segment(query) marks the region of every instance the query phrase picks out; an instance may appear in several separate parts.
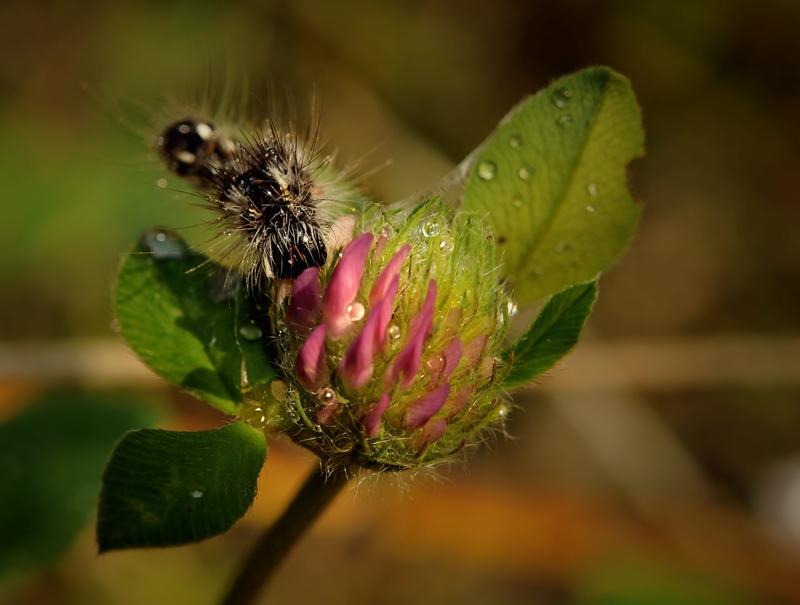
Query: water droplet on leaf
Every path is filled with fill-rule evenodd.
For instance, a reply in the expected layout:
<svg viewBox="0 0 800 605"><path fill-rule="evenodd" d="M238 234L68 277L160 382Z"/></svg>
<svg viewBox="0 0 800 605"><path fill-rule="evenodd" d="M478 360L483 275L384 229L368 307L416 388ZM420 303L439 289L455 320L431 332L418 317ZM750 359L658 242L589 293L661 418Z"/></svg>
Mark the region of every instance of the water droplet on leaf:
<svg viewBox="0 0 800 605"><path fill-rule="evenodd" d="M483 161L478 164L477 170L478 174L481 179L486 180L490 180L494 178L496 171L496 166L493 162L489 161Z"/></svg>
<svg viewBox="0 0 800 605"><path fill-rule="evenodd" d="M587 212L589 212L591 213L595 212L595 207L591 205L588 205L586 208Z"/></svg>
<svg viewBox="0 0 800 605"><path fill-rule="evenodd" d="M557 119L559 125L563 128L568 129L572 127L573 123L573 118L571 114L566 114Z"/></svg>
<svg viewBox="0 0 800 605"><path fill-rule="evenodd" d="M535 170L533 167L527 164L519 168L518 173L519 178L523 180L528 180L533 174Z"/></svg>
<svg viewBox="0 0 800 605"><path fill-rule="evenodd" d="M261 329L254 320L251 319L240 326L239 331L240 335L247 341L257 341L262 337L263 333Z"/></svg>
<svg viewBox="0 0 800 605"><path fill-rule="evenodd" d="M512 198L512 204L516 207L521 207L522 205L522 196L519 194L515 194Z"/></svg>
<svg viewBox="0 0 800 605"><path fill-rule="evenodd" d="M568 106L572 98L572 92L566 88L562 88L554 93L553 97L553 101L555 105L559 108L564 108Z"/></svg>
<svg viewBox="0 0 800 605"><path fill-rule="evenodd" d="M509 142L510 147L514 149L518 149L522 147L523 145L523 140L519 135L515 135L510 137Z"/></svg>
<svg viewBox="0 0 800 605"><path fill-rule="evenodd" d="M152 258L159 260L181 259L187 254L187 246L175 235L167 231L156 229L149 229L144 236L144 245L151 253Z"/></svg>
<svg viewBox="0 0 800 605"><path fill-rule="evenodd" d="M599 190L596 184L593 183L588 185L587 190L588 194L594 197L598 195L599 191Z"/></svg>
<svg viewBox="0 0 800 605"><path fill-rule="evenodd" d="M190 493L191 497L197 499L201 498L203 496L203 492L199 490L195 490Z"/></svg>
<svg viewBox="0 0 800 605"><path fill-rule="evenodd" d="M402 334L401 328L396 324L390 324L388 330L388 334L391 339L395 341L399 340Z"/></svg>

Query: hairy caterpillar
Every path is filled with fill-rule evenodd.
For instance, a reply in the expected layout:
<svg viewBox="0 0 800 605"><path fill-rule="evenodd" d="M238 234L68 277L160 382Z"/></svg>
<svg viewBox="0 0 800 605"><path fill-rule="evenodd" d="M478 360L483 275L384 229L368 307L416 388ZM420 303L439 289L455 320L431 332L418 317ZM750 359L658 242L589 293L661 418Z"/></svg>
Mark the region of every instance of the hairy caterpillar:
<svg viewBox="0 0 800 605"><path fill-rule="evenodd" d="M354 190L342 184L341 177L327 168L330 158L321 158L317 148L319 124L299 138L293 131L281 132L271 120L268 130L243 133L240 140L233 139L208 119L185 117L164 127L157 140L157 150L171 172L190 181L220 215L218 221L225 236L237 238L225 255L233 254L240 263L240 271L251 285L256 285L261 278L295 279L305 268L322 266L326 263L329 251L326 236L335 215L354 210L341 202L352 201Z"/></svg>

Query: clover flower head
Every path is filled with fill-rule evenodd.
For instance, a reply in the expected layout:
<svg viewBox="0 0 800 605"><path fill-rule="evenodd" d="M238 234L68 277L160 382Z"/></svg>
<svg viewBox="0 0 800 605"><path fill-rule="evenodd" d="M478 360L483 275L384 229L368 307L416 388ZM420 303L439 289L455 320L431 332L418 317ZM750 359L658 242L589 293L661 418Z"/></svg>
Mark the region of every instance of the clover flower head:
<svg viewBox="0 0 800 605"><path fill-rule="evenodd" d="M288 433L295 441L317 453L331 467L354 464L377 470L399 470L425 466L444 460L478 439L484 431L503 419L509 406L497 382L504 369L499 352L504 333L509 298L496 275L494 243L479 219L455 210L440 200L432 200L411 213L388 214L378 209L366 214L356 236L348 240L327 266L308 268L295 279L285 297L276 296L273 312L277 330L281 370L289 386L285 399Z"/></svg>

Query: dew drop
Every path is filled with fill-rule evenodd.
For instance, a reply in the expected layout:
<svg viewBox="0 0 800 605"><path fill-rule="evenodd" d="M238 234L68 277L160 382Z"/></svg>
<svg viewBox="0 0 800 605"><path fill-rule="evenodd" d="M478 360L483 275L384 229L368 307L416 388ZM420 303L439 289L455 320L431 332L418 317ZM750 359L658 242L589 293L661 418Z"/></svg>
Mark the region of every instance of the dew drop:
<svg viewBox="0 0 800 605"><path fill-rule="evenodd" d="M230 237L233 233L233 231L231 228L227 228L226 230L225 228L224 234L226 237Z"/></svg>
<svg viewBox="0 0 800 605"><path fill-rule="evenodd" d="M365 316L366 310L363 304L358 302L354 302L347 307L346 310L347 315L350 320L355 322L361 320Z"/></svg>
<svg viewBox="0 0 800 605"><path fill-rule="evenodd" d="M152 258L158 260L167 260L184 258L187 252L185 244L175 235L169 232L157 229L151 229L146 232L144 236L144 245L151 253Z"/></svg>
<svg viewBox="0 0 800 605"><path fill-rule="evenodd" d="M534 271L537 275L543 275L545 272L545 268L540 266L537 266Z"/></svg>
<svg viewBox="0 0 800 605"><path fill-rule="evenodd" d="M445 362L444 356L440 354L434 354L426 359L425 364L426 369L433 373L438 373L444 368Z"/></svg>
<svg viewBox="0 0 800 605"><path fill-rule="evenodd" d="M553 101L555 105L559 108L564 108L568 106L572 98L572 92L566 88L562 88L554 93L553 97Z"/></svg>
<svg viewBox="0 0 800 605"><path fill-rule="evenodd" d="M164 178L159 178L156 184L160 188L166 188L168 183L166 179Z"/></svg>
<svg viewBox="0 0 800 605"><path fill-rule="evenodd" d="M338 402L338 397L336 392L333 388L329 387L325 387L316 392L319 400L325 405L331 405Z"/></svg>
<svg viewBox="0 0 800 605"><path fill-rule="evenodd" d="M595 212L595 207L591 205L588 205L586 208L587 212L589 212L591 213Z"/></svg>
<svg viewBox="0 0 800 605"><path fill-rule="evenodd" d="M426 237L431 237L435 236L439 234L441 230L440 224L433 220L428 220L423 223L421 230L422 230L422 234Z"/></svg>
<svg viewBox="0 0 800 605"><path fill-rule="evenodd" d="M507 303L507 312L509 317L515 317L518 312L518 307L517 305L514 301L510 300Z"/></svg>
<svg viewBox="0 0 800 605"><path fill-rule="evenodd" d="M388 328L388 334L391 339L395 341L399 340L402 334L401 328L396 324L391 324Z"/></svg>
<svg viewBox="0 0 800 605"><path fill-rule="evenodd" d="M528 180L533 174L535 170L531 165L527 164L519 168L518 173L519 178L523 180Z"/></svg>
<svg viewBox="0 0 800 605"><path fill-rule="evenodd" d="M570 248L570 246L568 242L560 242L560 243L556 245L555 250L558 253L562 253L566 251Z"/></svg>
<svg viewBox="0 0 800 605"><path fill-rule="evenodd" d="M483 161L478 164L477 170L478 174L481 179L486 180L490 180L494 178L496 171L496 166L493 162L489 161Z"/></svg>
<svg viewBox="0 0 800 605"><path fill-rule="evenodd" d="M454 247L454 244L451 237L446 236L441 239L439 246L439 250L441 254L446 255L453 251Z"/></svg>
<svg viewBox="0 0 800 605"><path fill-rule="evenodd" d="M516 207L520 207L523 205L522 200L522 196L519 194L515 194L512 198L512 204Z"/></svg>
<svg viewBox="0 0 800 605"><path fill-rule="evenodd" d="M509 142L510 147L514 149L518 149L522 147L523 145L523 139L518 135L514 135L510 137Z"/></svg>
<svg viewBox="0 0 800 605"><path fill-rule="evenodd" d="M563 128L568 129L572 127L574 121L571 114L566 114L557 119L559 125Z"/></svg>
<svg viewBox="0 0 800 605"><path fill-rule="evenodd" d="M263 333L261 329L254 320L251 319L240 326L239 333L246 341L257 341L262 337Z"/></svg>
<svg viewBox="0 0 800 605"><path fill-rule="evenodd" d="M198 499L202 497L203 496L203 492L199 490L195 490L190 493L190 494L192 498Z"/></svg>
<svg viewBox="0 0 800 605"><path fill-rule="evenodd" d="M592 183L587 186L587 191L590 196L597 196L599 192L598 186L596 184Z"/></svg>
<svg viewBox="0 0 800 605"><path fill-rule="evenodd" d="M268 422L267 416L263 409L259 406L250 406L245 408L240 417L250 426L261 431L267 426Z"/></svg>

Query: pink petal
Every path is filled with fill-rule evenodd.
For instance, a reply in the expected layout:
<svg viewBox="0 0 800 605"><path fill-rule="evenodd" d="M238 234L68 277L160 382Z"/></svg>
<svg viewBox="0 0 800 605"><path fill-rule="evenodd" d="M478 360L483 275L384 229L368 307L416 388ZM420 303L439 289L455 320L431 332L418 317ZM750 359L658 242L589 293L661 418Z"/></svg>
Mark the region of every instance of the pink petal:
<svg viewBox="0 0 800 605"><path fill-rule="evenodd" d="M375 281L369 295L369 299L370 305L374 305L378 301L385 297L391 286L395 278L399 276L402 267L411 250L410 244L404 244L386 265Z"/></svg>
<svg viewBox="0 0 800 605"><path fill-rule="evenodd" d="M392 316L394 302L399 282L399 277L395 277L386 297L381 300L372 309L369 316L362 329L351 344L340 363L338 371L340 376L353 388L361 388L371 379L374 370L373 361L376 355L385 345L388 340L387 328Z"/></svg>
<svg viewBox="0 0 800 605"><path fill-rule="evenodd" d="M358 389L364 386L372 377L374 370L373 362L374 336L376 317L373 312L369 317L363 328L349 346L338 367L338 374L348 386Z"/></svg>
<svg viewBox="0 0 800 605"><path fill-rule="evenodd" d="M413 430L421 427L425 424L440 410L449 396L451 387L449 383L446 383L437 389L421 397L415 402L409 406L406 415L406 429Z"/></svg>
<svg viewBox="0 0 800 605"><path fill-rule="evenodd" d="M326 325L322 323L313 329L298 354L296 365L296 376L299 382L308 390L314 392L318 390L325 381L327 368L325 347Z"/></svg>
<svg viewBox="0 0 800 605"><path fill-rule="evenodd" d="M319 424L326 424L332 417L334 413L338 410L339 406L339 402L338 401L326 406L321 409L317 414L317 420Z"/></svg>
<svg viewBox="0 0 800 605"><path fill-rule="evenodd" d="M401 390L405 390L410 387L419 371L424 342L430 334L432 327L435 308L436 292L436 280L430 280L425 300L419 312L410 321L409 333L405 348L400 352L395 360L387 370L384 381L387 388L393 387L402 374Z"/></svg>
<svg viewBox="0 0 800 605"><path fill-rule="evenodd" d="M395 301L399 286L399 276L395 276L389 285L382 300L378 302L372 310L371 315L376 315L376 321L374 336L374 352L377 353L385 348L388 343L388 327L393 315Z"/></svg>
<svg viewBox="0 0 800 605"><path fill-rule="evenodd" d="M473 392L473 388L472 384L467 386L463 387L450 396L443 407L446 412L446 418L451 419L458 415L464 408L468 402Z"/></svg>
<svg viewBox="0 0 800 605"><path fill-rule="evenodd" d="M286 314L287 325L294 333L304 333L311 329L317 322L321 308L321 299L319 286L318 267L310 267L303 271L295 280L291 298L288 304Z"/></svg>
<svg viewBox="0 0 800 605"><path fill-rule="evenodd" d="M462 356L463 346L460 339L456 336L448 345L443 352L445 363L442 375L442 380L447 380L451 375L457 366Z"/></svg>
<svg viewBox="0 0 800 605"><path fill-rule="evenodd" d="M467 370L472 370L477 366L484 348L485 343L487 339L486 335L482 334L471 340L464 348L462 358L466 362Z"/></svg>
<svg viewBox="0 0 800 605"><path fill-rule="evenodd" d="M378 435L380 431L381 419L388 407L390 402L390 397L388 393L383 393L379 401L371 405L361 422L365 429L365 434L369 439Z"/></svg>
<svg viewBox="0 0 800 605"><path fill-rule="evenodd" d="M447 421L444 419L436 419L429 422L424 426L416 442L416 444L419 449L423 449L441 438L446 431L447 425Z"/></svg>
<svg viewBox="0 0 800 605"><path fill-rule="evenodd" d="M330 283L325 292L323 302L323 322L329 326L328 336L334 341L339 340L348 334L354 326L354 322L348 316L347 309L355 300L361 285L361 281L366 261L374 239L372 233L366 233L356 238L346 246L338 263L333 272Z"/></svg>

